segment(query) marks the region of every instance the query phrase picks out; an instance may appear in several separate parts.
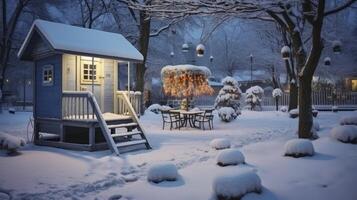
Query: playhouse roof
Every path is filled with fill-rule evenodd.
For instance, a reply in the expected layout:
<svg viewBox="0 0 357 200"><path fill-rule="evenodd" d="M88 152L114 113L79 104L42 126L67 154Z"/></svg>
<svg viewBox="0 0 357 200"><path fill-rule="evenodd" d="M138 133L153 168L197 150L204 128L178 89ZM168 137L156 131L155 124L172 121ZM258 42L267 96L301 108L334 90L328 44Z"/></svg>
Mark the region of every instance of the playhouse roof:
<svg viewBox="0 0 357 200"><path fill-rule="evenodd" d="M18 57L21 59L30 60L24 55L33 50L29 45L36 32L39 34L42 39L48 43L51 49L58 52L92 56L109 58L119 60L141 62L143 61L143 55L124 37L120 34L90 29L74 26L42 20L35 20L27 36L18 53Z"/></svg>

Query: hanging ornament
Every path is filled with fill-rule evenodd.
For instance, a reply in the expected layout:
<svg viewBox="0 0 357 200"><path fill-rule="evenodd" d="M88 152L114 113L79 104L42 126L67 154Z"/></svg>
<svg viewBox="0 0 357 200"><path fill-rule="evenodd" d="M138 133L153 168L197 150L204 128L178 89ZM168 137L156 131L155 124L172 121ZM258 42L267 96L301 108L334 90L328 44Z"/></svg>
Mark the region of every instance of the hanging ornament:
<svg viewBox="0 0 357 200"><path fill-rule="evenodd" d="M324 64L327 66L330 66L331 64L331 58L330 57L326 57L324 60Z"/></svg>
<svg viewBox="0 0 357 200"><path fill-rule="evenodd" d="M196 48L196 52L198 57L203 57L205 49L205 46L202 44L198 44Z"/></svg>
<svg viewBox="0 0 357 200"><path fill-rule="evenodd" d="M184 52L185 53L189 51L189 45L186 43L185 42L182 46L182 52Z"/></svg>
<svg viewBox="0 0 357 200"><path fill-rule="evenodd" d="M284 60L285 58L285 60L290 58L290 50L289 46L283 46L281 50L281 54L283 58Z"/></svg>
<svg viewBox="0 0 357 200"><path fill-rule="evenodd" d="M175 55L173 51L170 53L170 57L174 57L174 55Z"/></svg>
<svg viewBox="0 0 357 200"><path fill-rule="evenodd" d="M214 57L211 55L209 59L210 59L210 62L213 62Z"/></svg>
<svg viewBox="0 0 357 200"><path fill-rule="evenodd" d="M333 51L335 54L339 54L340 53L342 49L341 48L342 44L341 41L337 40L334 40L332 43Z"/></svg>

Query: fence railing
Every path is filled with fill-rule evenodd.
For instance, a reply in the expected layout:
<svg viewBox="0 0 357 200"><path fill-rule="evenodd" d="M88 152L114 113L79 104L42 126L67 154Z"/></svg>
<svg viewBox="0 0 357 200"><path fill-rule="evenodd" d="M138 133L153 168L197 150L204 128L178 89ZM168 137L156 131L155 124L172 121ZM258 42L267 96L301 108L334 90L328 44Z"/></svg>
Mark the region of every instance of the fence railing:
<svg viewBox="0 0 357 200"><path fill-rule="evenodd" d="M128 96L128 91L117 91L116 93L116 97L115 108L114 113L124 115L130 115L130 111L128 106L124 98L124 94L127 97L137 116L140 116L141 110L142 94L139 92L130 91Z"/></svg>
<svg viewBox="0 0 357 200"><path fill-rule="evenodd" d="M312 94L312 104L315 105L353 105L357 106L357 92L343 91L339 91L335 92L331 90L323 90L319 91L313 91ZM274 106L275 104L275 99L271 96L264 96L263 99L263 106ZM279 105L288 105L289 103L289 93L283 93L282 97L279 98Z"/></svg>

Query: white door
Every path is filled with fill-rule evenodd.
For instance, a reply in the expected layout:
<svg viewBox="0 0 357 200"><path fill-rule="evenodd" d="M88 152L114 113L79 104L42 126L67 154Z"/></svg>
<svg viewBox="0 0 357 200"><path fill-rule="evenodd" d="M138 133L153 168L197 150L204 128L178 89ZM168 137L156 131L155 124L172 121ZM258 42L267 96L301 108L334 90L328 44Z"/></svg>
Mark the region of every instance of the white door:
<svg viewBox="0 0 357 200"><path fill-rule="evenodd" d="M80 80L80 90L83 91L91 91L94 95L101 109L102 111L103 109L103 67L102 60L98 58L94 58L94 62L92 61L92 57L87 57L81 56L80 59L80 68L79 72Z"/></svg>

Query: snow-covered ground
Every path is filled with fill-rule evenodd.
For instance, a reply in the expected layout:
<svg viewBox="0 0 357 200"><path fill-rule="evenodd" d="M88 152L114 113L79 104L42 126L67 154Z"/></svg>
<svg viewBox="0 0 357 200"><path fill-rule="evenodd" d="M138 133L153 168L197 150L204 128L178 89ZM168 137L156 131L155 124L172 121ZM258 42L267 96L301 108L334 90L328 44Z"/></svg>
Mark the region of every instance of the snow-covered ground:
<svg viewBox="0 0 357 200"><path fill-rule="evenodd" d="M243 200L306 199L334 199L353 200L357 199L357 145L341 143L330 137L330 130L339 124L341 117L356 115L356 112L320 112L317 119L321 129L318 133L321 137L313 142L315 153L314 157L294 158L283 156L285 142L296 137L297 119L288 118L288 113L270 111L264 112L244 111L237 119L229 123L220 122L216 115L214 121L214 129L205 131L188 128L170 131L161 129L161 115L147 113L141 118L153 149L137 151L123 154L119 157L112 155L109 151L91 152L72 151L47 147L36 146L29 144L21 150L21 154L16 156L7 156L5 152L0 151L0 199L10 194L16 199L100 199L175 200L206 199L213 200L213 182L217 176L242 170L253 170L260 178L264 188L261 194L247 194ZM232 148L238 148L244 155L246 164L222 167L216 165L216 156L220 152L209 146L210 141L216 138L226 138L230 140ZM6 133L26 138L26 126L31 113L19 113L13 115L6 113L0 114L0 132ZM168 162L176 165L179 176L177 181L156 184L147 181L147 172L151 165L163 162Z"/></svg>

